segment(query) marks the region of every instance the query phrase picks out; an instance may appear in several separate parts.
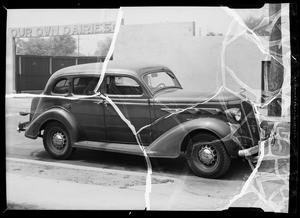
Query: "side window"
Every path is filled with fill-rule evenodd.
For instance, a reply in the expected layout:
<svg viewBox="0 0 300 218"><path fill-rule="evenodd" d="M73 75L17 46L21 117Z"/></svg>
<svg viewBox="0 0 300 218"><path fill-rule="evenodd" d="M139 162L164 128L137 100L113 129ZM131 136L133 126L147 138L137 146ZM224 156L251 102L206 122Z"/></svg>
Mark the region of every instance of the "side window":
<svg viewBox="0 0 300 218"><path fill-rule="evenodd" d="M176 86L176 84L173 77L169 74L165 72L155 72L157 73L146 74L144 77L144 79L148 86L151 90L152 91L153 91L160 87L172 87Z"/></svg>
<svg viewBox="0 0 300 218"><path fill-rule="evenodd" d="M125 76L109 76L107 77L106 78L106 86L107 94L118 95L142 95L143 93L142 89L138 83L133 79Z"/></svg>
<svg viewBox="0 0 300 218"><path fill-rule="evenodd" d="M95 88L99 80L99 78L95 77L75 77L73 81L73 93L77 95L90 95L95 94L94 91Z"/></svg>
<svg viewBox="0 0 300 218"><path fill-rule="evenodd" d="M69 83L67 79L62 79L57 82L56 83L53 87L52 92L58 94L67 94L69 90Z"/></svg>

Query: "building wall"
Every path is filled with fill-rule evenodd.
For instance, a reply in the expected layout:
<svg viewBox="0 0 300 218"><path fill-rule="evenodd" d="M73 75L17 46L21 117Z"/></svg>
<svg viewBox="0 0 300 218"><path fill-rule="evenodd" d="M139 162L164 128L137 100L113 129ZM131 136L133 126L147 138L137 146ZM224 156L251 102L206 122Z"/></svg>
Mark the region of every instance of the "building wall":
<svg viewBox="0 0 300 218"><path fill-rule="evenodd" d="M24 55L16 55L16 62L17 64L15 70L16 70L15 79L16 77L15 84L15 89L17 93L26 91L27 92L44 90L46 84L51 75L60 69L70 66L80 64L90 63L103 62L106 57L100 56L46 56Z"/></svg>
<svg viewBox="0 0 300 218"><path fill-rule="evenodd" d="M178 29L174 24L169 29L168 24L129 25L122 26L118 35L114 51L114 60L133 62L147 62L166 65L176 74L184 89L193 90L197 89L203 91L216 91L222 86L222 58L224 58L225 64L233 70L239 79L252 89L257 90L258 96L247 94L251 99L260 102L261 80L261 61L265 59L265 55L261 52L255 44L244 38L238 38L225 47L225 52L223 57L223 48L224 36L210 36L196 37L186 28L182 28L179 22L177 23ZM236 91L245 86L238 83L224 70L226 86Z"/></svg>
<svg viewBox="0 0 300 218"><path fill-rule="evenodd" d="M6 37L6 73L5 80L6 78L5 89L5 93L8 94L15 93L15 51L15 44L13 39L10 33L11 32L7 30Z"/></svg>

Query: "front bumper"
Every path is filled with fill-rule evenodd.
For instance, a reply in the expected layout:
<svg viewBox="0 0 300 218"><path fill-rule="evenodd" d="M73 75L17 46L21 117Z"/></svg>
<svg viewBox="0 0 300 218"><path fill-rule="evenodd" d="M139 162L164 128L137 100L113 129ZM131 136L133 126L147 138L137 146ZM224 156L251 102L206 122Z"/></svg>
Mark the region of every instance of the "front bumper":
<svg viewBox="0 0 300 218"><path fill-rule="evenodd" d="M30 121L28 121L23 123L19 122L17 130L20 134L21 131L25 131L30 124ZM18 113L22 116L26 116L30 114L29 112L25 112L21 111Z"/></svg>
<svg viewBox="0 0 300 218"><path fill-rule="evenodd" d="M258 153L259 152L261 147L264 146L265 148L269 146L273 146L275 144L276 140L276 133L273 128L275 124L267 121L263 121L260 125L261 129L260 136L260 140L258 143L258 145L245 149L239 150L238 152L238 156L243 157L249 157L254 155Z"/></svg>
<svg viewBox="0 0 300 218"><path fill-rule="evenodd" d="M258 143L258 145L245 149L243 149L238 151L238 155L241 157L248 157L258 153L261 147L264 146L265 148L269 146L273 146L275 144L276 140L275 133L272 133L269 138L262 140L261 139ZM267 143L268 141L272 144Z"/></svg>
<svg viewBox="0 0 300 218"><path fill-rule="evenodd" d="M18 125L17 131L20 133L21 131L25 131L30 124L30 121L22 123L20 122Z"/></svg>

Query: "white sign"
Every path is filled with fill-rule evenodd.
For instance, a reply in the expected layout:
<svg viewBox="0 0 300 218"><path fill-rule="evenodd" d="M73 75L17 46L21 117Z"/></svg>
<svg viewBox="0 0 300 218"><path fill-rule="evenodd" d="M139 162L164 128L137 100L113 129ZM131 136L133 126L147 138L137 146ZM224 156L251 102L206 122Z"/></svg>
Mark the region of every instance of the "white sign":
<svg viewBox="0 0 300 218"><path fill-rule="evenodd" d="M16 38L25 37L23 38L40 37L45 37L63 35L77 35L94 34L109 33L113 33L114 31L115 26L115 22L104 22L102 23L83 24L73 25L68 25L52 26L34 27L18 28L14 28L10 29L12 37Z"/></svg>

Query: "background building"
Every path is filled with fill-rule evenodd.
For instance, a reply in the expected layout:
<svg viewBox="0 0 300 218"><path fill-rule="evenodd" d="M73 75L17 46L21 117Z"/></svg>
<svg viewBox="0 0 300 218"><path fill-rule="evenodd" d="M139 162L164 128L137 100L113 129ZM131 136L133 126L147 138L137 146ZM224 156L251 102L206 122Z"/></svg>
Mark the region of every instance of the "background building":
<svg viewBox="0 0 300 218"><path fill-rule="evenodd" d="M254 96L249 93L249 97L254 101L260 101L261 89L261 79L262 61L266 59L266 54L262 53L256 44L243 37L238 38L228 45L222 45L225 40L225 36L195 36L194 22L186 22L182 23L145 24L141 25L126 25L122 26L118 35L114 51L114 60L118 60L130 62L146 62L162 64L172 69L185 89L205 91L217 91L225 81L227 87L237 92L241 91L240 88L247 88L238 83L236 79L225 67L229 67L236 77L252 89L256 90L258 95ZM224 81L222 81L222 68L224 71ZM229 36L229 40L234 36Z"/></svg>
<svg viewBox="0 0 300 218"><path fill-rule="evenodd" d="M263 89L262 71L264 61L270 61L268 37L256 37L255 34L244 32L245 28L241 24L238 16L246 16L256 14L266 15L268 6L254 12L250 10L245 11L239 10L237 14L232 10L221 8L167 8L123 8L123 24L120 28L113 54L113 60L131 62L145 62L165 65L172 69L185 89L216 92L223 85L236 92L240 92L242 87L246 89L245 93L253 102L260 103ZM25 26L58 25L78 25L78 16L82 22L106 21L116 20L117 10L112 11L108 10L89 10L87 14L81 10L67 11L36 10L27 12L26 19L17 22L18 11L14 10L8 18L6 72L6 93L16 93L23 62L15 56L13 41L9 28L15 28L21 24ZM284 66L283 103L283 115L287 115L289 111L290 99L290 79L289 36L289 23L288 16L283 16L288 14L288 5L282 8L282 22L284 30L283 62ZM59 67L86 62L99 61L99 58L93 57L88 61L76 61L76 57L70 58L61 57L60 60L65 60L69 63L60 63ZM40 73L49 76L54 72L52 67L57 58L52 60L49 56L49 63L43 65L46 73ZM77 53L84 52L88 44L81 43ZM75 34L74 38L82 40L85 36ZM106 37L102 34L95 35L94 39ZM94 48L98 43L92 42L90 49ZM85 43L92 39L93 35L85 35L90 37ZM36 19L37 16L44 16L43 19ZM94 55L94 51L85 53ZM61 16L69 18L61 20ZM217 34L208 34L212 31ZM155 16L152 15L155 10ZM40 57L36 58L45 59Z"/></svg>

